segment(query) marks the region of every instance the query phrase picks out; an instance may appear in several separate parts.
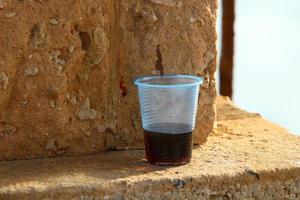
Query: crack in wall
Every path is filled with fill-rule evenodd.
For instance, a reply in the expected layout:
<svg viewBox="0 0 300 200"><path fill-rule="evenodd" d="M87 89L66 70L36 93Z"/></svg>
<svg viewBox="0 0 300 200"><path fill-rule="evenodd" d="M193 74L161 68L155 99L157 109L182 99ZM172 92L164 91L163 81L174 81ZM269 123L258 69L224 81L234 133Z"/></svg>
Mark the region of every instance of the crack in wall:
<svg viewBox="0 0 300 200"><path fill-rule="evenodd" d="M164 68L162 64L162 60L163 61L161 52L160 47L161 46L157 45L156 52L157 59L156 62L155 67L156 65L156 71L157 69L160 73L160 75L164 75Z"/></svg>

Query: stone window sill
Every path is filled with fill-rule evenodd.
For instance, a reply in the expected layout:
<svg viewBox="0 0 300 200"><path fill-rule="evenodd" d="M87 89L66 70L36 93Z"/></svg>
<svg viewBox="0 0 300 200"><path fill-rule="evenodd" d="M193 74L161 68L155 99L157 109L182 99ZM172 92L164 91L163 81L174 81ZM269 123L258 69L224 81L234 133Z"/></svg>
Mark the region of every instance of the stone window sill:
<svg viewBox="0 0 300 200"><path fill-rule="evenodd" d="M145 162L143 150L132 150L102 153L95 155L12 161L0 161L0 199L142 199L286 199L300 199L300 138L291 134L286 130L264 119L257 114L249 113L236 108L227 98L218 97L217 106L218 113L217 126L204 145L195 148L193 152L193 158L190 164L177 167L161 167L149 165Z"/></svg>

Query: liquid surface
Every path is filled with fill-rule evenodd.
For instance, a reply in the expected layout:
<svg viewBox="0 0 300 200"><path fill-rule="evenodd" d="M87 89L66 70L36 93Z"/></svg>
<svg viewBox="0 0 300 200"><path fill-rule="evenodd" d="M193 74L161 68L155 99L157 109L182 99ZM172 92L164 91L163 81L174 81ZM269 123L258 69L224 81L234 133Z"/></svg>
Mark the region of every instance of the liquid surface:
<svg viewBox="0 0 300 200"><path fill-rule="evenodd" d="M191 132L193 129L192 125L188 124L178 123L155 123L147 125L144 129L145 131L145 129L150 132L160 133L173 134L179 134Z"/></svg>
<svg viewBox="0 0 300 200"><path fill-rule="evenodd" d="M171 134L144 130L145 149L146 153L146 157L149 163L159 165L180 165L189 163L192 155L192 131L176 134ZM186 127L186 124L180 124L176 123L172 124L168 123L168 126L178 127L180 128L181 126ZM153 126L157 127L159 125L155 124Z"/></svg>

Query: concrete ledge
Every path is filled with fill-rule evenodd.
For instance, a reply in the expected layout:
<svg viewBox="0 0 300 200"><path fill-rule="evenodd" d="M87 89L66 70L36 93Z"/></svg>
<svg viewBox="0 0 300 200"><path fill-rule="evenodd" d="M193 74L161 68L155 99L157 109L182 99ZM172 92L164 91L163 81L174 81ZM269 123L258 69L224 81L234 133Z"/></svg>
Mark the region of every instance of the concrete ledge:
<svg viewBox="0 0 300 200"><path fill-rule="evenodd" d="M118 151L79 157L63 157L59 158L16 161L0 161L0 199L300 199L300 138L292 135L286 130L262 118L256 114L251 114L234 107L227 99L219 98L217 108L219 112L218 121L218 127L208 139L207 143L194 149L192 162L188 165L177 167L156 167L145 163L143 150Z"/></svg>

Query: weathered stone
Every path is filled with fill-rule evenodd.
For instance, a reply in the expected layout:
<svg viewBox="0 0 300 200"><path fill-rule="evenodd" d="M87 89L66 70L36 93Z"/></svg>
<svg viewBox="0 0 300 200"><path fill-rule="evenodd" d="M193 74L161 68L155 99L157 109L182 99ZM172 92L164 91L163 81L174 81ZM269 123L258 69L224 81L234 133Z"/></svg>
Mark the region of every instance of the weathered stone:
<svg viewBox="0 0 300 200"><path fill-rule="evenodd" d="M93 66L102 62L103 59L107 53L109 46L109 40L107 36L104 28L98 25L92 35L92 37L93 35L91 44L87 49L87 53L86 62L91 66Z"/></svg>
<svg viewBox="0 0 300 200"><path fill-rule="evenodd" d="M55 101L54 100L50 100L49 102L49 106L52 108L55 108Z"/></svg>
<svg viewBox="0 0 300 200"><path fill-rule="evenodd" d="M8 86L8 83L9 79L7 75L5 74L7 73L1 72L0 75L0 88L4 90L6 90Z"/></svg>
<svg viewBox="0 0 300 200"><path fill-rule="evenodd" d="M145 1L139 0L134 3L124 0L121 3L121 10L124 10L121 16L121 28L120 32L124 42L116 44L122 49L126 49L126 55L121 51L117 55L124 55L126 58L139 57L139 59L120 59L120 65L114 78L118 81L120 91L114 91L114 95L117 100L111 106L120 112L116 116L117 134L122 132L122 128L132 124L132 113L139 113L138 107L138 102L132 96L136 94L136 90L131 83L134 78L140 76L164 71L165 74L172 73L201 75L205 76L205 81L201 90L202 94L200 101L197 119L197 126L194 132L194 143L199 144L204 143L208 135L212 131L215 118L215 111L214 102L216 95L214 72L216 57L211 56L216 53L216 45L215 47L216 36L215 32L206 32L205 27L215 27L213 19L216 13L216 2L191 1L153 0L149 0ZM196 26L188 21L192 14L203 20L203 26ZM128 130L134 136L136 131L141 131L141 125L137 130L135 125ZM117 146L127 146L122 141L116 140ZM142 134L136 136L137 140L142 141ZM183 32L187 37L181 38ZM212 54L206 53L209 50Z"/></svg>
<svg viewBox="0 0 300 200"><path fill-rule="evenodd" d="M49 85L45 91L45 96L50 99L55 99L57 98L59 94L58 89L56 86L52 85L50 85L50 87Z"/></svg>
<svg viewBox="0 0 300 200"><path fill-rule="evenodd" d="M84 134L86 137L90 137L91 136L91 132L90 131L86 131L85 133L84 131Z"/></svg>
<svg viewBox="0 0 300 200"><path fill-rule="evenodd" d="M59 62L59 55L61 54L60 50L51 50L49 54L50 56L49 55L50 60L54 61L57 65Z"/></svg>
<svg viewBox="0 0 300 200"><path fill-rule="evenodd" d="M290 195L285 198L291 200L296 200L297 197L296 194L290 194Z"/></svg>
<svg viewBox="0 0 300 200"><path fill-rule="evenodd" d="M0 122L0 136L11 136L15 134L17 130L18 129L14 126L8 123L4 122Z"/></svg>
<svg viewBox="0 0 300 200"><path fill-rule="evenodd" d="M101 133L105 132L105 128L106 129L104 126L100 125L97 127L98 132Z"/></svg>
<svg viewBox="0 0 300 200"><path fill-rule="evenodd" d="M300 180L299 180L296 182L296 187L299 194L300 192ZM298 162L299 162L299 161L298 160ZM300 164L299 163L299 165L300 165Z"/></svg>
<svg viewBox="0 0 300 200"><path fill-rule="evenodd" d="M236 108L228 109L229 103L222 101L217 106L224 111L218 113L218 117L220 126L214 130L207 143L193 150L193 158L190 164L178 167L156 166L148 164L145 160L144 150L137 150L110 152L100 154L83 156L11 161L0 161L0 199L70 199L163 199L216 200L231 199L238 200L299 199L300 189L300 165L296 162L300 161L300 137L291 134L286 130L260 117L252 117L250 114L246 115ZM67 153L69 148L60 146L60 141L51 138L46 144L45 148L50 155L59 155ZM260 181L245 171L246 167L260 174ZM248 130L252 130L253 136L249 136ZM262 139L268 140L268 143L261 143ZM259 153L259 149L264 149L264 153ZM93 134L88 134L88 138L92 138ZM113 130L106 130L114 135Z"/></svg>
<svg viewBox="0 0 300 200"><path fill-rule="evenodd" d="M135 17L136 18L135 23L136 27L141 30L145 30L148 28L152 27L155 22L159 20L158 19L155 12L153 7L151 6L144 5L144 3L139 3L141 4L137 4L135 11L136 12Z"/></svg>
<svg viewBox="0 0 300 200"><path fill-rule="evenodd" d="M9 12L5 14L6 19L7 18L11 18L17 15L16 14L15 12Z"/></svg>
<svg viewBox="0 0 300 200"><path fill-rule="evenodd" d="M68 53L73 53L75 49L75 46L73 45L71 45L68 50L70 52Z"/></svg>
<svg viewBox="0 0 300 200"><path fill-rule="evenodd" d="M3 10L4 6L4 0L0 0L0 10Z"/></svg>
<svg viewBox="0 0 300 200"><path fill-rule="evenodd" d="M75 105L76 103L77 105L77 99L74 95L73 98L72 96L70 100L71 104Z"/></svg>
<svg viewBox="0 0 300 200"><path fill-rule="evenodd" d="M58 70L57 71L59 76L62 76L63 68L61 65L58 65L54 67ZM61 63L65 64L64 60L61 62L60 60L60 64Z"/></svg>
<svg viewBox="0 0 300 200"><path fill-rule="evenodd" d="M49 21L49 23L53 25L57 25L58 24L58 20L55 18L50 18Z"/></svg>
<svg viewBox="0 0 300 200"><path fill-rule="evenodd" d="M183 3L183 1L181 0L150 0L151 2L162 5L167 6L176 7L181 8Z"/></svg>
<svg viewBox="0 0 300 200"><path fill-rule="evenodd" d="M24 76L31 77L32 76L36 76L38 74L39 70L39 68L35 67L29 67L25 69L24 72Z"/></svg>
<svg viewBox="0 0 300 200"><path fill-rule="evenodd" d="M78 155L102 152L106 149L143 148L143 137L137 91L133 83L134 78L144 75L161 74L161 69L166 73L201 75L206 76L206 81L202 90L197 119L197 126L194 132L194 143L202 144L214 126L216 87L214 75L216 63L216 39L215 26L217 1L205 0L129 0L61 1L36 0L30 1L12 1L0 0L0 8L3 16L0 20L0 91L0 121L11 123L20 130L20 134L14 134L13 139L7 137L0 141L0 160L11 159L22 159L49 156L45 146L51 138L56 138L65 149L52 152L50 156L60 155ZM38 67L38 74L34 69L24 77L24 73L28 67ZM93 106L81 109L88 97ZM5 14L11 12L17 13L14 17L6 18ZM92 132L89 137L84 136L82 130ZM106 130L111 130L108 134Z"/></svg>
<svg viewBox="0 0 300 200"><path fill-rule="evenodd" d="M77 119L84 120L93 120L95 119L97 115L97 111L95 109L91 109L90 106L90 102L89 98L86 98L86 99L82 105L78 111L77 109L76 116L79 118Z"/></svg>
<svg viewBox="0 0 300 200"><path fill-rule="evenodd" d="M57 140L53 139L47 142L49 143L46 144L46 148L47 150L56 151L58 150L58 144Z"/></svg>
<svg viewBox="0 0 300 200"><path fill-rule="evenodd" d="M33 57L33 55L31 53L29 56L28 54L28 59L31 61Z"/></svg>
<svg viewBox="0 0 300 200"><path fill-rule="evenodd" d="M33 26L33 27L31 31L31 43L35 48L40 47L45 45L47 41L47 32L46 23L44 22L40 22Z"/></svg>
<svg viewBox="0 0 300 200"><path fill-rule="evenodd" d="M27 105L28 104L28 100L24 99L23 100L22 99L20 103L23 105Z"/></svg>
<svg viewBox="0 0 300 200"><path fill-rule="evenodd" d="M58 58L57 58L56 62L57 64L62 65L66 64L66 61L64 59Z"/></svg>

